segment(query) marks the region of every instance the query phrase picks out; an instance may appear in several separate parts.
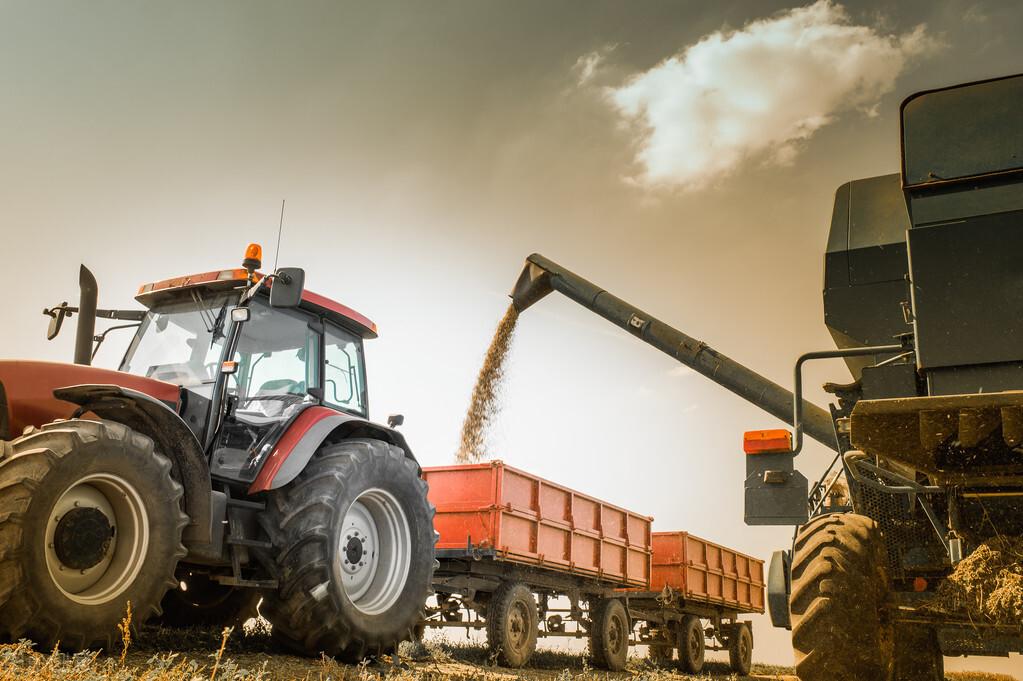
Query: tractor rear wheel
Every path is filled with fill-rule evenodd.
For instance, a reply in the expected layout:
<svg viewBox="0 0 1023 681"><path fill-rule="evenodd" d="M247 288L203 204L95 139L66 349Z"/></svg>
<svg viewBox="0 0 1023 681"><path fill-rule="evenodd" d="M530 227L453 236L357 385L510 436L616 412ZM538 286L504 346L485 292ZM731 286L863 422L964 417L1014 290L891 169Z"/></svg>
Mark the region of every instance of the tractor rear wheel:
<svg viewBox="0 0 1023 681"><path fill-rule="evenodd" d="M888 588L885 550L877 523L869 517L847 513L825 515L812 520L799 531L794 548L790 607L797 676L803 681L888 681L892 670L893 631L884 614Z"/></svg>
<svg viewBox="0 0 1023 681"><path fill-rule="evenodd" d="M894 650L894 679L901 681L944 681L944 662L936 632L932 629L917 627L900 627L895 629Z"/></svg>
<svg viewBox="0 0 1023 681"><path fill-rule="evenodd" d="M113 421L72 420L53 422L2 445L0 464L0 639L30 638L47 651L57 644L72 651L98 645L110 648L119 637L118 627L131 603L132 621L136 625L157 614L164 594L175 584L174 571L185 550L180 539L188 518L180 511L183 489L171 476L171 462L155 450L151 439Z"/></svg>
<svg viewBox="0 0 1023 681"><path fill-rule="evenodd" d="M202 573L187 572L177 576L179 586L167 592L161 604L162 613L156 622L166 627L183 628L197 626L240 626L250 619L258 616L257 607L262 594L255 589L221 585Z"/></svg>
<svg viewBox="0 0 1023 681"><path fill-rule="evenodd" d="M520 582L503 582L493 594L487 606L486 625L488 648L497 655L497 660L503 667L520 668L526 665L535 651L538 637L538 612L536 600L528 586Z"/></svg>
<svg viewBox="0 0 1023 681"><path fill-rule="evenodd" d="M394 651L400 641L411 640L432 589L436 535L433 526L434 509L427 499L427 486L420 476L419 466L397 447L376 439L352 439L322 446L295 481L268 493L267 510L260 515L260 524L270 538L275 554L274 572L279 578L278 590L264 594L262 613L272 624L274 637L293 651L307 655L327 654L351 662Z"/></svg>
<svg viewBox="0 0 1023 681"><path fill-rule="evenodd" d="M697 616L688 615L683 620L681 625L678 645L679 653L679 658L685 671L690 674L699 674L704 667L706 639L701 620Z"/></svg>
<svg viewBox="0 0 1023 681"><path fill-rule="evenodd" d="M598 601L591 611L591 624L590 637L591 653L597 666L612 671L620 671L625 668L628 655L630 635L632 630L628 614L621 600L616 598L605 598Z"/></svg>

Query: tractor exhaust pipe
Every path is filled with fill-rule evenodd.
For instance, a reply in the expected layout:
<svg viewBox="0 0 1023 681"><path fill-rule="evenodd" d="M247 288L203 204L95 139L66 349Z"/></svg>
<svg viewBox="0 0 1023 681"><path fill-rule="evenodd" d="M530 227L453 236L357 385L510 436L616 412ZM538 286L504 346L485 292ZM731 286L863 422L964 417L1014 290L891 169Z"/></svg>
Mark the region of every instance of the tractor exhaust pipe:
<svg viewBox="0 0 1023 681"><path fill-rule="evenodd" d="M91 365L92 358L98 299L98 284L92 272L82 264L80 270L80 298L75 342L74 363L84 365Z"/></svg>
<svg viewBox="0 0 1023 681"><path fill-rule="evenodd" d="M529 256L510 296L517 311L522 312L553 291L557 291L748 401L791 425L793 421L793 393L693 338L625 302L583 278L538 254ZM829 412L803 399L802 405L803 429L806 434L833 450L838 449L832 417Z"/></svg>

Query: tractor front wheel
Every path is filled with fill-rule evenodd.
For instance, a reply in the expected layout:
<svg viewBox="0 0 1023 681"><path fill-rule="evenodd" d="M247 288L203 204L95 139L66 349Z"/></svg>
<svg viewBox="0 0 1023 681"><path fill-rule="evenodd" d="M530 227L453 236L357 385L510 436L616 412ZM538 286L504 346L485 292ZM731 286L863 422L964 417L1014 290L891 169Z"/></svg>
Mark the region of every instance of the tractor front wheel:
<svg viewBox="0 0 1023 681"><path fill-rule="evenodd" d="M323 446L293 482L269 493L267 507L259 522L272 541L279 584L277 591L264 594L262 613L272 624L274 637L296 652L307 655L327 654L351 662L394 651L400 641L412 639L432 586L435 555L434 510L427 499L427 488L417 464L397 447L376 439L350 439Z"/></svg>
<svg viewBox="0 0 1023 681"><path fill-rule="evenodd" d="M51 423L3 445L0 461L0 639L30 638L46 651L58 644L73 651L98 645L110 648L119 637L118 624L125 618L129 602L134 625L158 613L160 602L167 590L176 584L173 572L185 552L181 539L188 518L180 511L183 488L171 476L171 462L155 450L151 439L115 422L72 419Z"/></svg>
<svg viewBox="0 0 1023 681"><path fill-rule="evenodd" d="M803 681L889 681L893 663L893 631L884 614L888 587L884 545L876 522L869 517L846 513L825 515L812 520L799 531L794 548L790 607L797 676Z"/></svg>

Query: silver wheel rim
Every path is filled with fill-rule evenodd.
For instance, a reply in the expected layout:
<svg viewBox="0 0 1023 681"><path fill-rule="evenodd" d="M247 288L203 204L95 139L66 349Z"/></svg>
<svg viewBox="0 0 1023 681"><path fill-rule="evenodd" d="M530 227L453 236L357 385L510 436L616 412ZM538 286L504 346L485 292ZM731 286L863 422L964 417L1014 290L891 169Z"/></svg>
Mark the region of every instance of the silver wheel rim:
<svg viewBox="0 0 1023 681"><path fill-rule="evenodd" d="M380 488L363 491L345 513L338 538L335 568L347 597L363 614L376 615L388 610L399 598L407 581L411 560L411 534L406 514L394 496Z"/></svg>
<svg viewBox="0 0 1023 681"><path fill-rule="evenodd" d="M111 474L94 474L80 479L63 492L52 509L47 523L45 556L47 568L53 582L64 595L71 600L84 605L99 605L115 599L131 585L140 573L147 553L149 537L148 517L141 496L133 486L121 477ZM112 530L111 539L98 563L85 569L72 568L62 562L55 547L55 538L60 520L67 513L78 508L95 509L104 515Z"/></svg>

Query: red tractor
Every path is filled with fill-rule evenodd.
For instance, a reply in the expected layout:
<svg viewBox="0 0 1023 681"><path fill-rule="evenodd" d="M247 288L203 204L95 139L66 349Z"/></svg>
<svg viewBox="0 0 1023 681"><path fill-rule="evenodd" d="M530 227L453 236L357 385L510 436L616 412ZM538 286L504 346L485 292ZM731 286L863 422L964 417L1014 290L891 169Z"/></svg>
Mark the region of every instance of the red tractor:
<svg viewBox="0 0 1023 681"><path fill-rule="evenodd" d="M261 248L249 246L243 267L176 278L141 286L136 298L146 310L97 310L97 285L90 271L81 268L81 304L49 309L51 340L67 317L78 317L75 364L14 360L0 361L0 640L32 639L45 648L58 644L70 650L112 644L129 601L138 621L160 616L167 625L235 623L255 614L257 602L279 640L298 653L335 655L350 661L390 651L413 631L421 617L435 567L433 513L418 464L392 416L387 427L369 421L363 340L377 336L374 322L341 304L304 289L304 271L286 267L271 275L259 275ZM137 329L117 372L88 366L105 333L95 337L96 317L129 321Z"/></svg>

